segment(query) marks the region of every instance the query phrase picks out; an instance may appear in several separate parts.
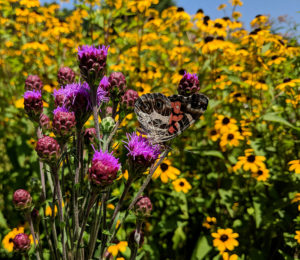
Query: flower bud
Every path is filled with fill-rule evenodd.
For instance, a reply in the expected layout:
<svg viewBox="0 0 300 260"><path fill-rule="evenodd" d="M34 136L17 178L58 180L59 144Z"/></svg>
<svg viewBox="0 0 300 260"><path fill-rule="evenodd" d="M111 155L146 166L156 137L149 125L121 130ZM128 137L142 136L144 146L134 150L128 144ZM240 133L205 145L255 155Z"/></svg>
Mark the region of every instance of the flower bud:
<svg viewBox="0 0 300 260"><path fill-rule="evenodd" d="M94 87L94 82L101 78L103 74L106 67L107 54L109 46L108 47L104 46L104 45L100 47L100 45L98 48L94 46L84 45L85 46L80 46L78 49L78 57L80 72L83 79L92 87Z"/></svg>
<svg viewBox="0 0 300 260"><path fill-rule="evenodd" d="M42 129L44 130L48 130L50 127L50 120L48 116L42 113L40 116L39 121L39 123Z"/></svg>
<svg viewBox="0 0 300 260"><path fill-rule="evenodd" d="M67 67L61 67L58 72L58 74L57 76L59 84L63 86L67 84L74 83L75 81L75 73L71 68Z"/></svg>
<svg viewBox="0 0 300 260"><path fill-rule="evenodd" d="M89 148L90 146L92 146L90 145L95 143L96 129L94 128L87 128L84 133L84 141L85 145Z"/></svg>
<svg viewBox="0 0 300 260"><path fill-rule="evenodd" d="M35 121L39 121L39 118L41 114L43 111L43 104L41 92L33 90L34 91L26 91L24 94L24 107L25 111L29 117L31 119Z"/></svg>
<svg viewBox="0 0 300 260"><path fill-rule="evenodd" d="M145 217L150 216L150 214L152 210L152 204L150 200L147 196L140 196L135 204L134 209L134 213L135 213L137 217Z"/></svg>
<svg viewBox="0 0 300 260"><path fill-rule="evenodd" d="M29 192L23 189L19 189L15 191L13 197L13 203L16 208L16 209L20 210L24 210L30 208L32 204L32 198Z"/></svg>
<svg viewBox="0 0 300 260"><path fill-rule="evenodd" d="M56 140L51 137L47 136L43 136L45 137L40 138L37 143L35 149L37 153L41 160L49 164L55 164L57 161L59 157L59 153L60 147Z"/></svg>
<svg viewBox="0 0 300 260"><path fill-rule="evenodd" d="M112 72L109 77L108 79L109 83L108 91L109 91L111 99L115 99L118 98L125 93L126 87L126 79L124 75L120 72Z"/></svg>
<svg viewBox="0 0 300 260"><path fill-rule="evenodd" d="M120 168L120 164L118 163L118 159L115 158L112 154L107 152L98 151L94 154L91 167L89 170L89 177L92 183L98 186L104 187L111 184L116 178L117 177L117 173Z"/></svg>
<svg viewBox="0 0 300 260"><path fill-rule="evenodd" d="M122 97L122 101L121 104L127 108L125 109L133 108L136 100L139 98L138 93L136 91L129 89L129 91L128 89Z"/></svg>
<svg viewBox="0 0 300 260"><path fill-rule="evenodd" d="M37 91L42 92L43 87L43 83L40 78L36 75L29 75L25 81L25 91Z"/></svg>
<svg viewBox="0 0 300 260"><path fill-rule="evenodd" d="M189 96L193 94L198 92L200 89L199 81L198 78L197 74L190 74L185 72L185 73L180 81L178 88L178 90L177 88L179 94L185 96Z"/></svg>
<svg viewBox="0 0 300 260"><path fill-rule="evenodd" d="M138 232L139 231L135 230L130 233L128 241L128 245L131 250L136 247L138 247L138 248L142 246L144 242L144 235L142 231Z"/></svg>
<svg viewBox="0 0 300 260"><path fill-rule="evenodd" d="M115 122L113 118L111 117L107 117L105 118L101 121L100 128L103 133L111 133L115 125Z"/></svg>
<svg viewBox="0 0 300 260"><path fill-rule="evenodd" d="M64 108L58 107L58 108L54 110L54 114L52 126L54 132L57 137L62 138L67 138L75 131L75 127L76 123L75 116L73 112L69 112Z"/></svg>
<svg viewBox="0 0 300 260"><path fill-rule="evenodd" d="M31 246L31 242L30 239L28 235L24 233L20 233L16 235L13 240L14 247L14 251L22 253L28 252Z"/></svg>

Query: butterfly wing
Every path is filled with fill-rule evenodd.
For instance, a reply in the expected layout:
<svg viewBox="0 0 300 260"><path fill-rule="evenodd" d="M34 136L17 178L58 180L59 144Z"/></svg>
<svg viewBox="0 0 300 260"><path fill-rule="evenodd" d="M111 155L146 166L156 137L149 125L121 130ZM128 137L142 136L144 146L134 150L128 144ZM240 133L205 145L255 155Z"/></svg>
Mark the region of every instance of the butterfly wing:
<svg viewBox="0 0 300 260"><path fill-rule="evenodd" d="M179 95L175 95L167 97L160 93L153 93L149 94L145 94L138 99L135 104L135 113L136 113L141 126L141 132L145 133L151 141L153 143L162 143L172 139L180 134L200 117L206 109L208 104L208 98L202 94L194 94L188 97L186 97Z"/></svg>

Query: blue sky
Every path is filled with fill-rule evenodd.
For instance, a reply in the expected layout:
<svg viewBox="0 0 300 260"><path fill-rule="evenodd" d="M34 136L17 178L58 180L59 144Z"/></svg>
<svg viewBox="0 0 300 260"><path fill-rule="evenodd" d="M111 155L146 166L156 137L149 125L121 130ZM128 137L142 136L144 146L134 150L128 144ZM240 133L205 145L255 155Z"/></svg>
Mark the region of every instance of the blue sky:
<svg viewBox="0 0 300 260"><path fill-rule="evenodd" d="M249 29L249 24L252 19L258 14L262 14L269 15L275 19L279 16L286 15L293 21L300 24L300 0L241 0L245 3L242 7L238 6L237 11L240 11L243 15L241 19L246 24L246 28ZM230 5L227 0L177 0L177 5L184 8L187 13L194 14L199 8L203 9L204 13L209 16L213 19L225 16L223 11L218 11L217 8L220 4L225 3L227 4L226 15L230 15ZM68 7L72 6L72 0L70 0L70 4L64 3L61 5L64 7ZM41 2L53 2L50 0L41 0Z"/></svg>

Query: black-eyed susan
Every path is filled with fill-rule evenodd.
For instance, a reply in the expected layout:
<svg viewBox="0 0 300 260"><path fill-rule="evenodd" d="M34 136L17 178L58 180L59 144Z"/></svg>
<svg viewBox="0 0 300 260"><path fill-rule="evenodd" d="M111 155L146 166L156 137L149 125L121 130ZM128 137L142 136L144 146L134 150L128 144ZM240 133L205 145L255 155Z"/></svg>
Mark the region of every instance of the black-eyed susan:
<svg viewBox="0 0 300 260"><path fill-rule="evenodd" d="M13 251L13 240L17 234L24 233L24 227L17 227L19 228L15 228L12 230L6 235L4 237L2 241L2 244L6 251L11 252Z"/></svg>
<svg viewBox="0 0 300 260"><path fill-rule="evenodd" d="M238 255L234 254L231 255L230 256L228 252L224 252L223 254L222 252L222 256L223 260L237 260L238 259Z"/></svg>
<svg viewBox="0 0 300 260"><path fill-rule="evenodd" d="M297 232L296 230L296 235L294 237L300 245L300 230L298 230Z"/></svg>
<svg viewBox="0 0 300 260"><path fill-rule="evenodd" d="M258 182L259 181L265 181L269 178L270 174L269 176L269 170L265 168L260 168L258 171L254 172L252 172L252 177L256 178Z"/></svg>
<svg viewBox="0 0 300 260"><path fill-rule="evenodd" d="M184 178L180 178L172 182L174 188L176 192L181 192L181 191L185 193L187 193L192 187L188 181Z"/></svg>
<svg viewBox="0 0 300 260"><path fill-rule="evenodd" d="M172 166L170 160L166 159L165 159L157 169L154 173L152 178L156 180L159 176L163 183L167 183L169 179L174 180L175 180L180 173L180 171L176 168Z"/></svg>
<svg viewBox="0 0 300 260"><path fill-rule="evenodd" d="M240 140L243 140L244 138L240 133L239 131L233 131L231 130L227 132L222 134L220 144L221 147L224 148L227 146L231 147L235 146L235 147L239 146Z"/></svg>
<svg viewBox="0 0 300 260"><path fill-rule="evenodd" d="M216 238L213 241L213 245L218 248L219 251L223 252L227 249L230 251L232 251L235 247L239 245L239 242L235 239L240 235L237 233L233 233L233 230L229 228L225 229L218 229L216 233L213 233L211 234L213 238Z"/></svg>
<svg viewBox="0 0 300 260"><path fill-rule="evenodd" d="M236 124L236 120L227 116L222 115L218 115L217 120L215 122L215 129L221 133L225 133L230 131L234 131L238 130L238 128Z"/></svg>
<svg viewBox="0 0 300 260"><path fill-rule="evenodd" d="M210 217L208 215L202 225L204 227L208 229L209 229L217 223L217 221L215 217Z"/></svg>
<svg viewBox="0 0 300 260"><path fill-rule="evenodd" d="M52 216L52 207L49 205L48 205L45 210L45 216ZM57 205L54 205L54 216L58 215L57 214L58 208L57 210ZM63 200L62 203L62 207L63 207L65 206Z"/></svg>
<svg viewBox="0 0 300 260"><path fill-rule="evenodd" d="M234 171L236 171L241 168L244 167L242 168L246 171L251 170L252 172L256 172L260 169L265 169L266 167L264 163L262 162L266 160L267 159L263 156L255 156L253 153L253 149L249 149L245 150L245 156L242 156L238 157L238 161L234 167Z"/></svg>
<svg viewBox="0 0 300 260"><path fill-rule="evenodd" d="M243 2L239 0L231 0L229 1L232 5L233 6L238 6L236 5L242 6L243 4Z"/></svg>
<svg viewBox="0 0 300 260"><path fill-rule="evenodd" d="M289 170L289 171L293 171L297 174L300 174L300 159L296 159L298 160L293 160L288 163L290 165Z"/></svg>
<svg viewBox="0 0 300 260"><path fill-rule="evenodd" d="M215 142L216 141L218 140L220 136L216 129L213 128L209 130L208 134L210 139Z"/></svg>

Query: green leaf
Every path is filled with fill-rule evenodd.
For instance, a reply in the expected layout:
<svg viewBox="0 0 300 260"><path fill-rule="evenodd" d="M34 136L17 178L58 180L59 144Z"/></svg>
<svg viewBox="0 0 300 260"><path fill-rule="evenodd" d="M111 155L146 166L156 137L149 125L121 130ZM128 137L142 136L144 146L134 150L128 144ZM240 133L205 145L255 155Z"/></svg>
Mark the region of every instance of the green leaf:
<svg viewBox="0 0 300 260"><path fill-rule="evenodd" d="M285 119L281 117L275 113L268 113L263 116L262 115L262 120L268 121L275 122L279 123L294 129L298 131L300 131L300 129L296 127L290 123Z"/></svg>
<svg viewBox="0 0 300 260"><path fill-rule="evenodd" d="M173 243L173 248L174 250L183 246L186 239L186 235L183 229L187 224L187 222L179 222L178 225L177 229L175 231L172 239Z"/></svg>
<svg viewBox="0 0 300 260"><path fill-rule="evenodd" d="M272 44L272 42L270 42L262 46L261 53L263 54L270 49L270 48Z"/></svg>
<svg viewBox="0 0 300 260"><path fill-rule="evenodd" d="M0 227L3 228L7 228L7 224L6 220L3 215L1 211L0 212Z"/></svg>
<svg viewBox="0 0 300 260"><path fill-rule="evenodd" d="M211 245L208 242L206 237L204 236L200 237L199 238L195 248L192 255L191 260L199 260L204 259L204 258L212 249Z"/></svg>
<svg viewBox="0 0 300 260"><path fill-rule="evenodd" d="M210 151L204 151L200 154L203 156L210 156L217 157L221 159L224 159L224 157L222 153L218 151L212 150Z"/></svg>
<svg viewBox="0 0 300 260"><path fill-rule="evenodd" d="M253 203L254 211L254 215L256 223L256 224L257 229L260 225L262 221L262 210L261 203L257 202L259 201L254 201Z"/></svg>
<svg viewBox="0 0 300 260"><path fill-rule="evenodd" d="M231 217L233 217L234 212L232 208L233 202L233 192L234 191L230 190L219 189L218 191L220 195L222 204L224 204L226 207Z"/></svg>

